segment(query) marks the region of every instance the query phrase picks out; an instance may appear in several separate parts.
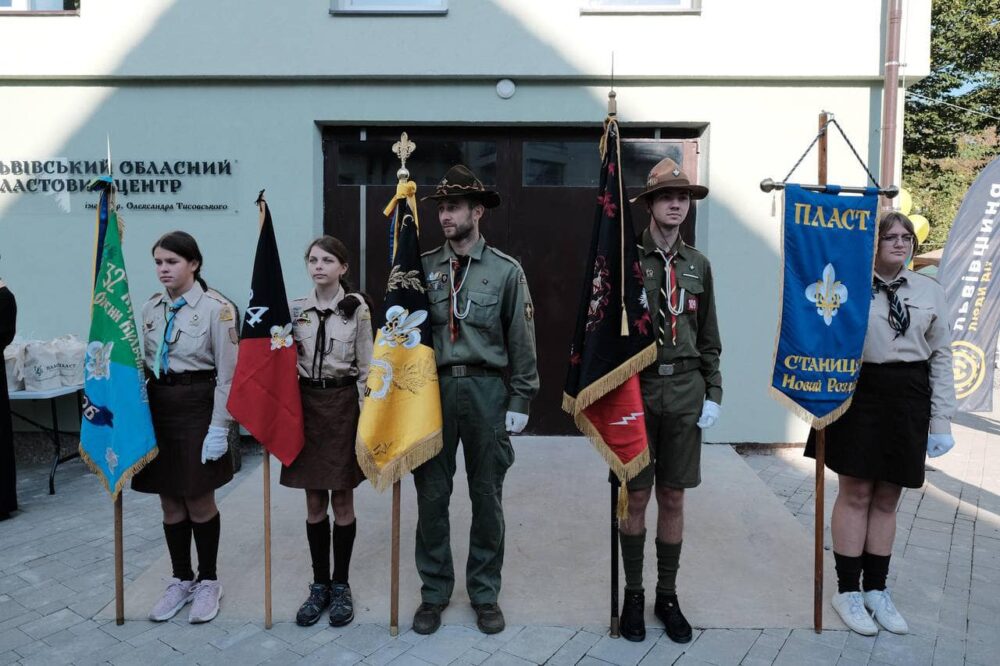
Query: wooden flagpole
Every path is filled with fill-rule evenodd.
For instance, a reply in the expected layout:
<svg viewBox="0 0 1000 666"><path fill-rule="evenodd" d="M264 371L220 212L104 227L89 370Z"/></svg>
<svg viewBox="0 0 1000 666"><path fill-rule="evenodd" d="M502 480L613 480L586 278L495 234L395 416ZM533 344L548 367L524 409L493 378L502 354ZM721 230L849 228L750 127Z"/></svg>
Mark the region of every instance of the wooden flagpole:
<svg viewBox="0 0 1000 666"><path fill-rule="evenodd" d="M400 519L401 497L401 483L398 479L393 485L391 527L391 578L390 601L390 635L394 637L398 635L399 587L400 549Z"/></svg>
<svg viewBox="0 0 1000 666"><path fill-rule="evenodd" d="M265 580L264 598L265 610L265 629L272 629L271 552L271 511L270 490L271 486L270 477L270 454L265 448L263 452L264 526L265 572L264 570Z"/></svg>
<svg viewBox="0 0 1000 666"><path fill-rule="evenodd" d="M619 597L619 556L618 539L619 525L617 516L618 512L618 498L620 481L614 476L610 484L611 488L611 569L610 584L611 588L610 599L611 606L610 625L610 637L615 638L620 638Z"/></svg>
<svg viewBox="0 0 1000 666"><path fill-rule="evenodd" d="M824 584L824 535L825 515L824 511L825 465L825 428L816 430L815 443L815 515L814 538L814 590L813 609L814 631L822 634L822 622L823 612L822 608ZM824 111L819 114L819 126L821 133L818 143L818 184L827 185L828 145L827 141L828 135L826 128L831 115Z"/></svg>
<svg viewBox="0 0 1000 666"><path fill-rule="evenodd" d="M271 490L270 471L270 453L262 444L263 456L263 487L264 549L265 553L264 572L264 591L265 629L270 630L272 626L272 595L271 572L271 507L270 494ZM264 190L262 189L259 194L257 201L259 212L259 232L264 222L264 212L266 204L264 197Z"/></svg>
<svg viewBox="0 0 1000 666"><path fill-rule="evenodd" d="M122 494L120 490L114 502L114 542L115 564L115 597L116 625L121 627L124 623L124 593L123 570L123 515Z"/></svg>

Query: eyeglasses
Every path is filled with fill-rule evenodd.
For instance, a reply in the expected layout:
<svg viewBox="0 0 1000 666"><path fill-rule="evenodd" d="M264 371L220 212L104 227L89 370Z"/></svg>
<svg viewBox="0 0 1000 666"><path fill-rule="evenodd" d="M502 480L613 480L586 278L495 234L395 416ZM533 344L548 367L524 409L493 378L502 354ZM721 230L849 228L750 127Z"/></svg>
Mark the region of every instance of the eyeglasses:
<svg viewBox="0 0 1000 666"><path fill-rule="evenodd" d="M913 244L914 236L910 234L894 234L879 237L881 241L886 243L893 244L901 242L905 245Z"/></svg>

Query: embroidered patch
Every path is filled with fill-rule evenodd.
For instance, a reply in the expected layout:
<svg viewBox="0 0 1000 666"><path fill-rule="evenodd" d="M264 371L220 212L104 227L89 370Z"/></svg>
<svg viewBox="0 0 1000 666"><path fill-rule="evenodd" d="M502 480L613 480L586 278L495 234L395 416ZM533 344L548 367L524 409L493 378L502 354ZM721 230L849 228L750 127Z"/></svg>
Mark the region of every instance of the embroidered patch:
<svg viewBox="0 0 1000 666"><path fill-rule="evenodd" d="M237 345L239 341L238 338L238 334L235 327L229 329L229 337L232 344Z"/></svg>
<svg viewBox="0 0 1000 666"><path fill-rule="evenodd" d="M527 321L532 321L534 312L533 304L529 302L525 302L525 309L524 316Z"/></svg>
<svg viewBox="0 0 1000 666"><path fill-rule="evenodd" d="M645 272L646 273L646 277L648 277L652 278L654 275L654 270L651 268L647 268Z"/></svg>
<svg viewBox="0 0 1000 666"><path fill-rule="evenodd" d="M231 307L226 307L220 312L219 321L223 322L230 321L234 320L234 314ZM192 317L192 321L196 322L198 318L197 313Z"/></svg>
<svg viewBox="0 0 1000 666"><path fill-rule="evenodd" d="M698 308L698 297L694 295L688 295L686 301L686 310L689 312L697 312Z"/></svg>
<svg viewBox="0 0 1000 666"><path fill-rule="evenodd" d="M519 284L526 284L526 277L523 272L520 272L518 280Z"/></svg>

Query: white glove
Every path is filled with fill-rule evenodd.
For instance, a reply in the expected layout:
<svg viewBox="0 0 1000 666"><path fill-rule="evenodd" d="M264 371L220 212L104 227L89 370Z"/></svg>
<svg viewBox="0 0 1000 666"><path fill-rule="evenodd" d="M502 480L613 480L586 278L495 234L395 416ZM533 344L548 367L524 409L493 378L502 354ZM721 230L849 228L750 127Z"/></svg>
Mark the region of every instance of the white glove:
<svg viewBox="0 0 1000 666"><path fill-rule="evenodd" d="M697 424L699 428L704 430L713 426L719 418L721 413L721 409L720 405L710 400L705 399L702 411Z"/></svg>
<svg viewBox="0 0 1000 666"><path fill-rule="evenodd" d="M214 461L220 459L226 452L228 448L228 428L219 426L209 426L208 432L203 442L201 457L202 465L207 461Z"/></svg>
<svg viewBox="0 0 1000 666"><path fill-rule="evenodd" d="M932 434L928 434L927 449L928 456L932 458L940 456L952 449L955 443L953 436L950 434Z"/></svg>
<svg viewBox="0 0 1000 666"><path fill-rule="evenodd" d="M527 424L529 418L528 415L510 411L507 411L505 422L506 430L510 433L517 434L523 431Z"/></svg>

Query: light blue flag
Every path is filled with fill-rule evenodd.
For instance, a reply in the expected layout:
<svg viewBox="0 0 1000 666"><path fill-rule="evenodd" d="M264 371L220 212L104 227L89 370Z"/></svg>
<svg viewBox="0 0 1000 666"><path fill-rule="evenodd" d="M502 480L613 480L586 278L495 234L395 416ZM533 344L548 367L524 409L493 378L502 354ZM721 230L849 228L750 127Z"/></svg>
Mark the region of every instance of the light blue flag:
<svg viewBox="0 0 1000 666"><path fill-rule="evenodd" d="M86 463L100 478L114 500L129 479L157 455L157 450L145 385L140 340L129 292L117 215L109 200L114 188L109 178L95 183L102 188L98 210L95 252L97 256L92 305L92 316L86 359L80 454Z"/></svg>

